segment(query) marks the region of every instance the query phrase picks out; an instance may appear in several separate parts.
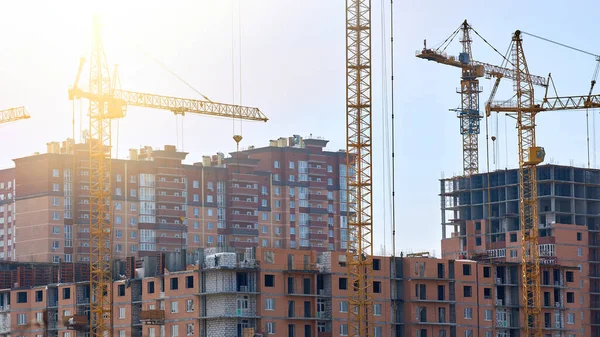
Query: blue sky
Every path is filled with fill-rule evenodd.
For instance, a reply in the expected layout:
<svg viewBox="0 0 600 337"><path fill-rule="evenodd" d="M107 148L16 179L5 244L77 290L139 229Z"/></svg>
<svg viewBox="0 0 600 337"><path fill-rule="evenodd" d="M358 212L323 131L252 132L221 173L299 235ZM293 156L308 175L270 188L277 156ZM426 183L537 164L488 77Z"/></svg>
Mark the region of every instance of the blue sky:
<svg viewBox="0 0 600 337"><path fill-rule="evenodd" d="M424 38L430 46L441 42L465 20L504 54L516 29L537 34L599 54L600 48L592 43L600 25L596 17L598 5L591 1L461 1L424 1L406 2L396 0L394 6L395 14L396 214L398 250L434 250L440 252L439 177L462 173L461 148L457 117L447 109L458 107L460 100L455 91L459 84L460 70L414 58L415 51L422 48ZM343 1L246 0L242 2L241 74L242 104L259 107L271 120L267 123L245 123L235 126L235 133L243 132L242 146L263 146L271 139L294 134L321 136L330 140L329 148L334 151L345 147L345 16ZM240 74L237 26L235 56L232 67L232 12L232 0L138 1L108 0L98 9L105 17L105 37L108 63L119 63L122 89L194 98L199 96L135 48L135 44L164 63L212 100L239 103ZM14 158L45 150L45 142L71 137L72 104L67 97L67 90L74 80L79 58L90 51L92 2L66 0L52 3L37 1L3 2L0 7L0 96L1 108L26 105L33 119L0 127L0 138L5 144L0 166L10 167ZM531 73L545 76L551 71L560 95L587 94L595 59L525 36L524 46ZM382 104L381 4L389 14L389 1L373 1L373 86L374 94L375 252L385 243L390 247L389 224L388 208L383 203ZM551 112L538 117L538 143L546 148L547 161L579 165L586 163L585 112ZM131 107L119 128L119 156L124 158L127 149L146 145L181 144L181 131L170 113ZM189 116L183 122L183 143L189 163L200 160L202 155L235 150L232 121ZM505 117L498 117L498 167L516 167L516 135L513 121L508 119L505 137ZM474 59L499 65L501 58L478 38L474 38L473 49ZM511 97L512 86L505 80L496 98ZM482 105L487 99L492 82L482 78ZM457 55L461 46L456 40L447 51ZM485 148L480 146L481 168L485 170ZM389 24L386 20L386 45L389 41ZM88 81L85 73L81 83Z"/></svg>

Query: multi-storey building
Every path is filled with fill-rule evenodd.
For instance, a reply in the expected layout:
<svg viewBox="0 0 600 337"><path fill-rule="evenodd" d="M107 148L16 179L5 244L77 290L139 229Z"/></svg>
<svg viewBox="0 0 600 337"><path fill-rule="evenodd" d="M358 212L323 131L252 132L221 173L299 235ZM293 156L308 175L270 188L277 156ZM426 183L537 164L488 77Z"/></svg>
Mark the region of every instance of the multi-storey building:
<svg viewBox="0 0 600 337"><path fill-rule="evenodd" d="M550 335L563 331L566 336L574 335L600 336L600 315L595 314L600 307L600 281L598 245L600 227L600 171L596 170L552 165L545 165L537 167L539 208L539 252L542 265L541 278L544 327ZM521 240L519 220L518 170L503 170L464 177L442 179L441 189L442 207L442 257L455 259L478 258L490 264L490 270L495 286L490 294L494 300L496 318L507 317L507 329L497 325L499 333L503 336L509 334L511 327L522 325L523 318L515 306L520 300L521 289L519 285L521 254ZM448 227L453 229L449 236L446 232Z"/></svg>
<svg viewBox="0 0 600 337"><path fill-rule="evenodd" d="M340 252L321 252L271 248L237 248L214 247L196 251L183 261L180 253L157 253L157 257L145 257L138 263L128 258L125 268L120 268L121 279L113 283L113 336L215 336L236 337L260 335L318 337L349 336L348 315L348 280L345 254ZM374 300L372 332L375 337L472 336L518 336L524 331L518 317L522 306L519 284L519 265L512 263L491 263L487 261L440 259L425 257L374 257L374 274L371 280ZM85 279L78 280L71 277L74 264L62 263L60 270L49 264L1 265L0 279L19 279L12 289L0 290L0 332L10 328L21 336L37 336L47 329L49 337L66 337L84 335L88 328L89 286ZM582 292L574 269L548 265L543 268L543 300L544 334L554 336L589 336L579 316L583 312L577 300ZM38 277L51 273L51 278ZM68 282L56 282L59 277ZM25 282L33 276L35 281Z"/></svg>
<svg viewBox="0 0 600 337"><path fill-rule="evenodd" d="M327 140L294 136L273 141L266 147L245 149L226 158L223 154L204 156L201 163L184 164L187 153L178 151L173 145L160 150L147 147L130 151L128 160L112 159L112 221L114 228L114 253L116 257L153 255L155 251L176 252L181 250L215 246L283 248L322 251L347 249L346 195L342 192L346 187L345 152L324 151ZM5 223L14 222L14 226L0 227L0 245L4 244L5 259L46 262L89 261L89 187L90 181L88 145L67 140L61 144L49 142L47 153L15 159L15 169L0 171L0 192L4 192L2 185L6 184L6 205L2 205ZM20 234L18 251L11 235L13 228Z"/></svg>

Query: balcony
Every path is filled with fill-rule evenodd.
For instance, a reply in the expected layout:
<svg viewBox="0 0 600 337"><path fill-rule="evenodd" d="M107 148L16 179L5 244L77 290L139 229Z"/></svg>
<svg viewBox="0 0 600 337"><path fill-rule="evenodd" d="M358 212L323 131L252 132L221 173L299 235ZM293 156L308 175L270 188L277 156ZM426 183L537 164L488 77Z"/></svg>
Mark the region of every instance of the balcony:
<svg viewBox="0 0 600 337"><path fill-rule="evenodd" d="M225 233L232 235L254 236L258 236L258 229L252 228L246 228L240 227L236 228L234 227L230 227L225 230Z"/></svg>
<svg viewBox="0 0 600 337"><path fill-rule="evenodd" d="M156 244L175 245L181 245L182 243L182 238L166 237L157 237L155 238Z"/></svg>
<svg viewBox="0 0 600 337"><path fill-rule="evenodd" d="M140 313L140 321L144 323L142 324L149 325L164 325L165 315L165 311L163 310L142 310Z"/></svg>
<svg viewBox="0 0 600 337"><path fill-rule="evenodd" d="M308 196L308 200L315 201L326 201L327 199L327 194L320 194L310 193Z"/></svg>
<svg viewBox="0 0 600 337"><path fill-rule="evenodd" d="M258 190L253 188L239 187L230 187L229 191L228 191L230 195L249 196L258 196Z"/></svg>
<svg viewBox="0 0 600 337"><path fill-rule="evenodd" d="M72 316L67 316L63 317L63 325L69 330L86 330L89 323L89 320L87 316L83 315L76 315Z"/></svg>
<svg viewBox="0 0 600 337"><path fill-rule="evenodd" d="M328 238L328 234L326 233L310 233L309 235L309 239L312 240L316 240L320 241L327 240Z"/></svg>
<svg viewBox="0 0 600 337"><path fill-rule="evenodd" d="M156 212L158 217L185 217L185 211L181 210L167 209L157 209Z"/></svg>
<svg viewBox="0 0 600 337"><path fill-rule="evenodd" d="M156 198L156 202L161 203L181 204L185 203L185 197L181 196L169 195L158 195Z"/></svg>
<svg viewBox="0 0 600 337"><path fill-rule="evenodd" d="M258 216L254 215L240 214L231 214L230 217L230 221L233 222L249 222L253 224L258 222Z"/></svg>
<svg viewBox="0 0 600 337"><path fill-rule="evenodd" d="M253 200L249 201L243 200L232 200L230 201L229 202L229 207L235 209L249 209L253 210L258 208L258 203Z"/></svg>
<svg viewBox="0 0 600 337"><path fill-rule="evenodd" d="M305 263L297 265L297 266L293 263L288 263L287 269L286 272L289 273L318 273L318 268L316 263Z"/></svg>
<svg viewBox="0 0 600 337"><path fill-rule="evenodd" d="M156 189L171 190L184 190L185 188L185 184L181 182L165 181L157 181L156 184Z"/></svg>

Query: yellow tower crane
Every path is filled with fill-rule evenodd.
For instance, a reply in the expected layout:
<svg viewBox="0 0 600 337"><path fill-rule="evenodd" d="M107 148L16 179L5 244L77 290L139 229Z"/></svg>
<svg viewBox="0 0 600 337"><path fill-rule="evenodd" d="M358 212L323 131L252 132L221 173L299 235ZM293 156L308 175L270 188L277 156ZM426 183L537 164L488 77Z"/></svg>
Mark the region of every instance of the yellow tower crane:
<svg viewBox="0 0 600 337"><path fill-rule="evenodd" d="M515 73L513 69L493 65L473 60L472 49L472 32L478 36L493 49L497 52L496 48L492 46L465 20L445 41L441 46L435 49L428 48L425 41L424 48L416 53L416 57L461 69L461 82L460 89L456 91L461 94L461 108L451 110L457 112L460 123L460 132L462 136L463 158L463 175L468 176L479 173L479 159L478 155L479 149L478 139L480 131L480 121L481 117L479 109L479 95L481 91L479 84L479 77L489 77L515 79ZM460 32L461 36L462 51L458 57L446 55L445 51L448 46ZM531 80L534 85L545 87L548 81L543 77L531 75Z"/></svg>
<svg viewBox="0 0 600 337"><path fill-rule="evenodd" d="M372 120L371 111L372 107L371 94L371 0L346 0L346 87L347 155L346 165L349 242L347 252L347 260L349 280L348 291L348 335L358 337L372 336L374 326L372 321L373 303L371 277L373 271L372 222L372 131L371 126Z"/></svg>
<svg viewBox="0 0 600 337"><path fill-rule="evenodd" d="M512 62L515 68L516 101L495 102L489 101L486 108L488 114L492 111L499 112L516 113L518 136L519 175L519 207L521 235L522 282L522 293L524 304L524 318L525 337L542 337L540 279L540 257L538 237L539 232L538 225L539 221L538 208L536 166L544 161L545 153L544 149L536 144L536 127L535 120L537 113L544 111L571 110L600 107L600 95L591 95L591 90L588 95L559 97L547 97L547 92L541 104L535 102L532 77L529 72L527 62L523 51L521 31L517 30L514 34L512 40ZM493 93L497 88L499 81L497 81ZM546 88L551 80L549 76Z"/></svg>
<svg viewBox="0 0 600 337"><path fill-rule="evenodd" d="M191 113L204 115L266 122L268 118L257 108L190 99L119 90L111 87L111 79L101 36L99 19L94 17L94 30L90 66L89 91L83 91L77 86L83 67L83 58L79 67L74 86L69 91L69 99L84 98L89 100L89 123L90 137L89 141L90 189L90 290L90 337L104 337L111 335L112 307L111 292L112 276L111 267L112 253L111 192L111 121L125 116L127 105L167 110L177 114ZM238 145L242 138L241 135L234 135L234 139Z"/></svg>

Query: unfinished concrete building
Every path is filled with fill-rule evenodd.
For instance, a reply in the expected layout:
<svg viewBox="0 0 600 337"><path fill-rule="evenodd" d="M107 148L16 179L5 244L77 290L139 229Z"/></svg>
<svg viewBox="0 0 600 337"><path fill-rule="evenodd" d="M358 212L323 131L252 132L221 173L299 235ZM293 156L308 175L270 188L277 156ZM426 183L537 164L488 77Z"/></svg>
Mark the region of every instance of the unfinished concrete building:
<svg viewBox="0 0 600 337"><path fill-rule="evenodd" d="M537 168L539 209L539 250L542 267L541 281L543 309L543 323L548 332L558 331L595 336L600 336L600 315L596 313L600 306L600 260L598 238L600 227L600 170L553 165L544 165ZM502 329L505 320L508 328L516 329L519 325L519 311L515 307L520 299L520 284L521 241L519 217L518 169L479 174L468 177L457 177L441 180L442 242L442 257L453 259L477 259L492 266L489 272L495 282L492 295L495 301L497 325L502 336L513 336L508 329Z"/></svg>

